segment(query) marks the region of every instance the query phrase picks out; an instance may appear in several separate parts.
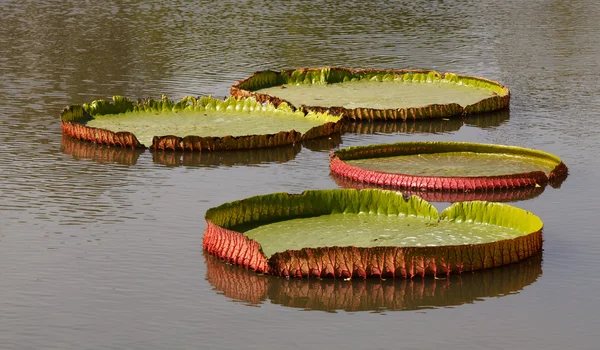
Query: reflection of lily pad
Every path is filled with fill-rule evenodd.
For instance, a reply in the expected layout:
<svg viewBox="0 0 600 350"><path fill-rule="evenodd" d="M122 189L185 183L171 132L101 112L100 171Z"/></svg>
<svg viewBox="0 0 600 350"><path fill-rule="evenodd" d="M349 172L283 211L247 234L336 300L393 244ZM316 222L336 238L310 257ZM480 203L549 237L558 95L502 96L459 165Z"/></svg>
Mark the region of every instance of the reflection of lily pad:
<svg viewBox="0 0 600 350"><path fill-rule="evenodd" d="M532 187L522 187L510 189L492 189L484 191L475 191L471 192L457 191L439 191L417 190L402 189L403 195L415 195L420 197L429 202L451 202L449 203L468 201L514 202L535 198L544 192L546 186ZM394 187L355 181L349 179L338 175L332 172L330 175L337 185L343 188L364 189L383 189L394 190Z"/></svg>
<svg viewBox="0 0 600 350"><path fill-rule="evenodd" d="M338 147L342 141L340 133L335 133L325 137L307 140L302 141L302 146L312 151L319 152L323 151L330 152L334 148ZM343 125L340 126L343 127Z"/></svg>
<svg viewBox="0 0 600 350"><path fill-rule="evenodd" d="M221 262L218 258L205 254L206 266L206 278L216 291L234 300L254 305L259 305L267 301L289 307L332 312L338 310L353 311L391 311L414 310L426 308L456 306L477 301L483 298L502 297L517 293L527 286L535 282L542 273L541 262L541 252L524 261L497 268L478 271L472 273L442 278L417 278L402 280L357 279L350 281L327 279L283 279L272 276L262 275Z"/></svg>
<svg viewBox="0 0 600 350"><path fill-rule="evenodd" d="M293 112L291 108L284 103L276 107L268 103L264 104L252 99L235 99L219 100L208 97L197 98L185 97L179 102L173 102L164 97L161 101L145 100L136 103L116 95L111 103L100 99L89 104L68 106L61 114L63 133L78 139L103 144L116 145L124 147L198 151L214 151L271 147L298 143L303 140L326 136L339 131L338 117L334 117L324 113L310 113L305 115L301 112Z"/></svg>
<svg viewBox="0 0 600 350"><path fill-rule="evenodd" d="M403 142L401 143L351 147L332 152L330 167L332 172L355 181L387 186L417 190L484 191L496 189L507 189L531 186L542 186L550 180L564 178L567 174L567 168L557 156L531 149L509 146L454 142Z"/></svg>
<svg viewBox="0 0 600 350"><path fill-rule="evenodd" d="M204 167L225 166L252 165L270 163L282 163L293 159L301 150L303 146L299 143L292 145L285 145L280 147L242 150L236 150L216 152L199 152L167 151L157 150L152 152L153 162L171 167L180 166L197 166Z"/></svg>
<svg viewBox="0 0 600 350"><path fill-rule="evenodd" d="M63 134L61 145L62 151L66 154L71 154L76 159L85 159L94 161L98 163L114 163L128 165L136 165L139 155L145 152L145 150L137 148L133 149L90 143L77 140Z"/></svg>
<svg viewBox="0 0 600 350"><path fill-rule="evenodd" d="M463 123L462 119L437 119L435 120L411 120L403 122L368 121L344 121L342 125L342 133L367 134L389 134L393 133L410 134L431 134L454 131L458 130L462 127Z"/></svg>
<svg viewBox="0 0 600 350"><path fill-rule="evenodd" d="M402 122L392 121L355 121L347 120L343 122L341 133L367 134L389 134L393 133L406 134L428 134L447 133L457 131L464 125L469 125L484 128L494 127L500 125L509 119L509 109L502 110L481 114L465 116L464 118L448 118L420 120L407 120Z"/></svg>
<svg viewBox="0 0 600 350"><path fill-rule="evenodd" d="M204 250L231 263L265 273L295 277L364 277L375 275L386 277L411 277L415 275L443 275L494 267L516 262L531 256L540 250L542 222L538 217L521 209L504 204L487 202L468 202L456 203L439 214L433 206L419 197L406 197L397 192L374 190L323 190L309 191L296 195L281 193L259 196L224 204L206 211L207 227L204 238Z"/></svg>
<svg viewBox="0 0 600 350"><path fill-rule="evenodd" d="M241 97L254 96L260 101L269 101L275 103L286 102L305 111L327 111L332 114L341 115L346 119L371 120L398 120L446 117L499 110L508 106L510 98L510 90L498 82L482 78L448 73L441 74L430 70L388 70L366 69L358 70L336 67L307 68L277 72L269 71L258 72L251 76L234 84L230 91L232 96Z"/></svg>

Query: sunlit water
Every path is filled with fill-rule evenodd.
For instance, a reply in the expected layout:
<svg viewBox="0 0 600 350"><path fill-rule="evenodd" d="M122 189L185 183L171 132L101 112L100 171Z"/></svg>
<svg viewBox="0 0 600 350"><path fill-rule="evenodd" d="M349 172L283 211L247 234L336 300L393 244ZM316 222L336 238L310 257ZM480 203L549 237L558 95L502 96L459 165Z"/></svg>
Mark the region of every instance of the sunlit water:
<svg viewBox="0 0 600 350"><path fill-rule="evenodd" d="M1 1L0 52L0 191L0 349L107 349L190 348L223 349L306 348L387 349L393 347L463 349L595 349L600 342L597 294L599 288L600 240L595 219L600 208L597 153L600 101L597 97L600 68L600 3L592 0L557 1L387 2L258 1L186 2L131 1L121 2ZM460 279L449 280L453 287L416 281L412 286L433 292L404 313L381 297L364 308L344 307L340 292L324 294L338 306L325 308L311 292L328 286L275 280L268 287L287 291L268 294L263 303L237 302L215 284L202 251L205 210L221 203L264 193L338 187L328 171L328 154L331 147L405 141L464 141L518 145L557 154L570 168L570 176L559 189L549 188L534 199L513 203L538 215L544 222L543 260L526 280L512 284L508 278L492 279L501 286L492 293L472 292L462 299ZM65 105L118 95L139 98L167 96L175 100L187 95L227 96L231 84L259 70L323 66L327 65L360 68L429 69L481 76L502 82L512 90L510 117L443 125L444 121L383 127L361 126L342 136L341 145L325 142L274 152L192 157L180 154L119 152L106 147L86 148L63 143L58 115ZM327 309L338 313L302 312L285 296L302 295L307 309ZM483 275L468 275L468 288L484 288L492 280ZM222 274L221 282L235 281L235 275ZM356 284L373 293L380 288ZM404 293L404 281L392 290ZM449 204L434 203L441 210ZM443 301L457 296L458 302Z"/></svg>

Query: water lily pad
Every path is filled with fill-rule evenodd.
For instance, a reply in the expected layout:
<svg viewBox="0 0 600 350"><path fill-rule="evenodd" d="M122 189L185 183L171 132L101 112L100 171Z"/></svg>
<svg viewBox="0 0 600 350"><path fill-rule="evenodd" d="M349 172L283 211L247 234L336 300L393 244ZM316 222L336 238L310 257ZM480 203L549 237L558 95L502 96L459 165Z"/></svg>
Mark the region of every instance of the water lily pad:
<svg viewBox="0 0 600 350"><path fill-rule="evenodd" d="M340 132L339 117L319 112L305 114L299 111L294 112L288 105L282 104L276 107L272 104L257 102L254 98L220 100L209 97L196 98L187 96L178 102L173 102L163 96L162 100L156 101L152 99L134 102L120 96L114 96L112 103L101 99L88 104L68 106L61 114L62 128L64 133L77 139L103 144L134 148L143 148L198 151L213 151L260 148L294 144L306 139L317 138Z"/></svg>
<svg viewBox="0 0 600 350"><path fill-rule="evenodd" d="M419 190L461 191L468 192L518 188L531 186L540 187L549 182L556 183L564 179L568 172L566 165L556 156L541 151L511 146L456 142L404 142L400 143L352 147L332 152L330 166L333 173L355 181L391 187Z"/></svg>
<svg viewBox="0 0 600 350"><path fill-rule="evenodd" d="M432 70L390 70L364 69L358 70L336 67L306 68L276 72L272 71L262 71L235 83L230 90L232 96L241 97L254 96L260 101L269 101L275 104L285 102L304 111L316 111L339 115L346 119L363 120L398 120L432 118L440 118L499 110L507 107L510 100L510 90L498 82L482 78L451 73L441 74Z"/></svg>
<svg viewBox="0 0 600 350"><path fill-rule="evenodd" d="M531 213L505 204L479 201L455 203L440 214L431 204L416 196L405 196L400 192L377 190L320 190L294 194L280 193L253 197L225 204L208 210L206 214L207 227L203 244L206 251L231 263L264 273L290 277L328 277L344 278L373 276L388 277L412 277L416 275L445 275L506 265L530 257L541 249L541 220Z"/></svg>

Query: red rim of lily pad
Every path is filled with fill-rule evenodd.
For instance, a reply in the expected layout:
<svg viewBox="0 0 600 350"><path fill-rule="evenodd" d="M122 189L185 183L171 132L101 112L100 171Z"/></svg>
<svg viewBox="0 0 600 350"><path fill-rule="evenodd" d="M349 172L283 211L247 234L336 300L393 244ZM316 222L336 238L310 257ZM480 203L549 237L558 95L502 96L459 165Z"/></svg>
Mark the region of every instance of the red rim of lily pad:
<svg viewBox="0 0 600 350"><path fill-rule="evenodd" d="M304 114L305 119L321 120L320 125L312 127L304 133L300 133L292 128L272 134L259 134L228 136L193 136L157 135L153 137L151 145L143 145L132 131L112 131L104 128L87 126L87 122L94 120L96 116L109 115L117 116L132 113L152 113L158 115L162 113L172 113L193 112L216 113L220 110L224 113L275 113L298 117L297 113L293 112L292 108L283 103L277 106L259 102L252 98L248 99L241 99L229 98L225 100L220 100L207 96L197 98L190 96L184 97L178 102L170 101L164 94L161 100L146 99L135 102L121 96L113 96L113 101L97 100L81 105L69 105L60 114L63 133L78 140L113 146L132 148L150 148L154 150L197 151L201 152L263 148L294 144L307 140L323 137L340 132L341 124L337 121L341 118L322 113Z"/></svg>
<svg viewBox="0 0 600 350"><path fill-rule="evenodd" d="M433 70L356 69L338 67L321 67L319 68L305 68L276 71L269 70L257 72L251 76L234 83L230 89L231 96L240 97L254 97L260 101L267 101L277 105L284 102L295 108L305 111L327 112L333 115L341 115L344 119L357 120L398 120L440 118L481 113L499 110L508 107L510 100L510 90L499 82L479 77L450 73L439 73ZM348 108L338 106L294 105L289 101L273 95L257 92L261 89L279 86L286 84L325 84L340 83L359 80L381 81L426 82L441 81L457 85L472 86L490 90L490 96L482 99L477 102L463 106L457 103L435 104L428 104L421 106L377 109L368 107Z"/></svg>
<svg viewBox="0 0 600 350"><path fill-rule="evenodd" d="M418 196L407 197L398 192L379 190L356 190L347 189L306 191L301 194L278 193L252 197L224 204L208 210L205 217L207 225L203 240L203 247L208 253L233 264L262 273L286 277L306 277L363 278L374 276L385 278L409 278L428 275L446 275L507 265L530 257L540 251L542 244L542 222L538 217L526 211L506 204L480 201L454 203L439 215L436 208ZM345 246L328 246L313 248L278 250L270 256L265 255L261 244L245 235L243 227L256 226L299 218L317 217L336 213L355 214L362 213L397 216L399 221L406 217L414 217L435 223L442 221L458 225L487 224L503 227L518 232L514 237L483 243L431 246L385 246L367 247Z"/></svg>
<svg viewBox="0 0 600 350"><path fill-rule="evenodd" d="M521 147L500 145L459 142L400 142L400 143L350 147L331 152L330 157L330 168L333 173L354 181L387 187L425 191L450 191L469 192L503 190L532 186L539 187L549 183L554 187L558 187L568 174L567 166L557 157L545 152ZM517 173L489 176L424 176L364 169L346 162L360 159L428 154L454 153L455 152L466 152L484 154L494 154L515 156L536 159L553 164L553 168L548 174L542 170L523 173Z"/></svg>
<svg viewBox="0 0 600 350"><path fill-rule="evenodd" d="M449 203L468 201L510 202L527 200L540 196L544 191L547 186L529 186L510 189L501 189L493 190L468 192L462 191L440 191L418 190L402 189L403 195L413 195L418 196L429 202L451 202ZM344 188L351 188L359 190L366 189L376 189L397 190L397 187L381 185L355 181L331 172L330 176L339 187Z"/></svg>

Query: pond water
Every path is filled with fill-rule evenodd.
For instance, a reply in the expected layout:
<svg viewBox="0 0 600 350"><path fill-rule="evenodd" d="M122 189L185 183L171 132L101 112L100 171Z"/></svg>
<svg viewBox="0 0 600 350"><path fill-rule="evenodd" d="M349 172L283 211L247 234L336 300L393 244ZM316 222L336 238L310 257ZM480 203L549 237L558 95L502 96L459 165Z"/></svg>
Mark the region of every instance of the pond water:
<svg viewBox="0 0 600 350"><path fill-rule="evenodd" d="M597 292L600 288L600 242L595 215L600 206L600 165L596 159L600 130L598 84L600 69L600 2L593 0L551 1L412 1L408 2L316 1L120 1L96 2L6 0L1 2L0 51L0 190L0 348L5 349L146 349L151 348L252 349L353 348L466 349L596 349L600 343ZM522 265L440 281L315 282L268 279L216 264L202 253L203 217L208 207L259 194L339 187L328 168L328 152L335 147L422 140L465 141L516 145L554 153L570 167L570 175L559 189L549 187L531 199L513 203L540 216L544 223L543 255ZM328 66L359 68L428 69L480 76L499 81L512 89L510 112L485 118L390 125L351 125L342 137L262 152L193 155L131 151L84 145L62 138L58 114L66 105L119 95L135 98L181 98L187 95L227 96L232 83L260 70ZM434 203L440 211L449 203Z"/></svg>

